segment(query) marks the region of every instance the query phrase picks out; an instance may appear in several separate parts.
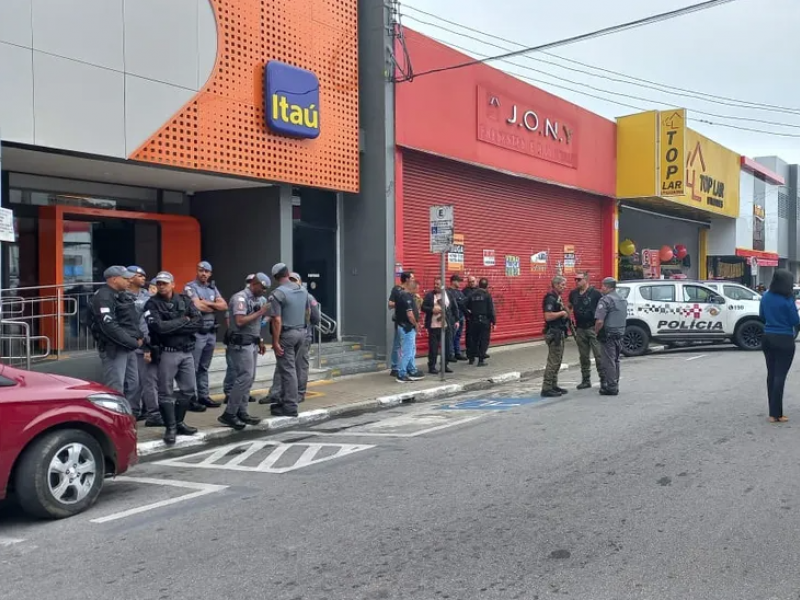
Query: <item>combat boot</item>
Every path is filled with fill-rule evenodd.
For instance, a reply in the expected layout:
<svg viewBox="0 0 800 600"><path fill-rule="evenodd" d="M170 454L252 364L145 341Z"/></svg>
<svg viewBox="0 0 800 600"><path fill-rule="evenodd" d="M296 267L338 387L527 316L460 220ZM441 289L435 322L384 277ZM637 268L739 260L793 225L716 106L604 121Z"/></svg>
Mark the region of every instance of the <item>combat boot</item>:
<svg viewBox="0 0 800 600"><path fill-rule="evenodd" d="M587 389L592 387L591 381L589 376L584 376L581 383L577 386L577 389L580 390Z"/></svg>
<svg viewBox="0 0 800 600"><path fill-rule="evenodd" d="M159 403L159 409L164 422L165 430L163 440L166 445L173 445L176 441L177 431L176 410L176 406L174 401L172 401Z"/></svg>
<svg viewBox="0 0 800 600"><path fill-rule="evenodd" d="M178 435L191 436L197 433L197 428L186 425L184 421L190 399L182 399L176 404L175 408L176 430Z"/></svg>

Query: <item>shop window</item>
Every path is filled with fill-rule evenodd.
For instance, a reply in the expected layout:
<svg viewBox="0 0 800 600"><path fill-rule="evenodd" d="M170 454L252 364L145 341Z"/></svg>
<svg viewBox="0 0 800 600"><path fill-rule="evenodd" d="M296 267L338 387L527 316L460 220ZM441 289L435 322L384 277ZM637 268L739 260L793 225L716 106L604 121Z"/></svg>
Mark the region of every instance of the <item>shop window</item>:
<svg viewBox="0 0 800 600"><path fill-rule="evenodd" d="M653 285L651 286L642 286L640 289L640 293L643 299L658 302L675 302L675 285Z"/></svg>
<svg viewBox="0 0 800 600"><path fill-rule="evenodd" d="M16 189L11 188L9 201L12 205L35 206L46 206L59 205L110 210L123 210L147 212L155 212L158 206L155 202L141 199L91 196L86 195L58 193Z"/></svg>

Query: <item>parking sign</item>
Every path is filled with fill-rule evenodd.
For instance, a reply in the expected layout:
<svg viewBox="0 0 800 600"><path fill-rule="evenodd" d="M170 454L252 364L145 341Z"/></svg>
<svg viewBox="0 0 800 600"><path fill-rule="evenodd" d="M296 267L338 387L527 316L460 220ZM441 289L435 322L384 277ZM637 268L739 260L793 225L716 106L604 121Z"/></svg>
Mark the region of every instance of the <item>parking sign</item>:
<svg viewBox="0 0 800 600"><path fill-rule="evenodd" d="M454 210L452 205L439 205L430 207L430 251L433 253L440 253L448 251L453 242L454 222Z"/></svg>

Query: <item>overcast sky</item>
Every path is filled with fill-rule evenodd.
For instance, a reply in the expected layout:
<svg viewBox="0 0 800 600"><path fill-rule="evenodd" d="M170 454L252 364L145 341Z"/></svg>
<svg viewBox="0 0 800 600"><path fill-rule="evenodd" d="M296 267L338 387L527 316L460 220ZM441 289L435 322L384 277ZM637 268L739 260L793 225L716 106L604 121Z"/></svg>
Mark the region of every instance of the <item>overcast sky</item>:
<svg viewBox="0 0 800 600"><path fill-rule="evenodd" d="M640 82L623 83L606 78L626 79L538 53L510 59L521 67L497 61L491 64L497 68L540 81L530 83L611 119L643 109L686 107L692 128L737 152L750 156L777 155L790 163L800 163L800 78L797 65L800 54L800 0L738 0L712 9L550 51L556 55L660 84L662 91L648 88ZM411 9L416 8L454 22L530 47L694 4L699 0L400 0L403 24L437 39L486 55L502 54L504 50L464 37L470 35L515 51L521 47L465 30ZM742 101L780 106L788 111L742 106ZM558 88L559 84L610 100L606 101ZM597 77L541 62L542 60L601 75ZM767 130L798 136L782 137L761 133ZM675 87L686 89L691 97L676 94ZM722 124L758 130L746 131L721 126ZM696 97L696 92L728 99ZM611 101L626 103L637 108L623 107ZM700 118L720 125L698 123ZM563 79L529 70L536 69ZM627 98L610 92L643 98ZM779 124L769 125L758 121L771 121ZM441 28L459 31L455 35Z"/></svg>

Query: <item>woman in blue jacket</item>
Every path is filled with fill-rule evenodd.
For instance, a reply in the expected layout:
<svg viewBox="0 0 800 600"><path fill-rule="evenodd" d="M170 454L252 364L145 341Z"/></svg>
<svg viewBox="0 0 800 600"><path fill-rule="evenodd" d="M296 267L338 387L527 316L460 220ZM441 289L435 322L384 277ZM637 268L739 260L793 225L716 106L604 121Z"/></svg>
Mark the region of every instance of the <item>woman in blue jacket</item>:
<svg viewBox="0 0 800 600"><path fill-rule="evenodd" d="M783 396L786 379L795 354L795 332L800 322L793 294L793 276L788 270L776 269L768 290L763 296L760 303L760 316L765 325L762 346L766 361L769 408L769 421L773 423L789 421L783 413Z"/></svg>

